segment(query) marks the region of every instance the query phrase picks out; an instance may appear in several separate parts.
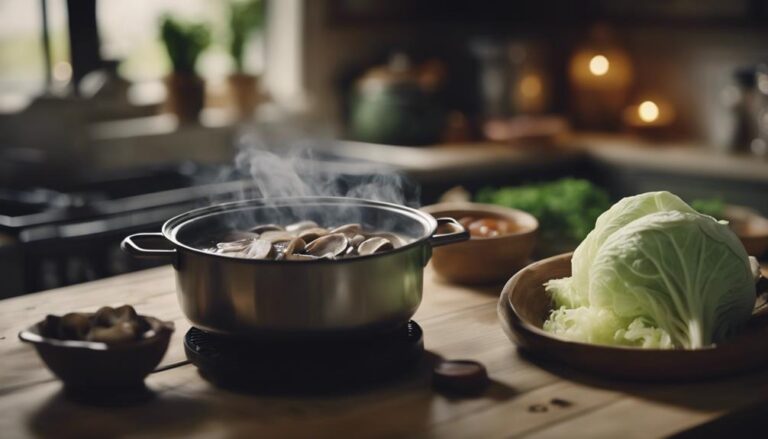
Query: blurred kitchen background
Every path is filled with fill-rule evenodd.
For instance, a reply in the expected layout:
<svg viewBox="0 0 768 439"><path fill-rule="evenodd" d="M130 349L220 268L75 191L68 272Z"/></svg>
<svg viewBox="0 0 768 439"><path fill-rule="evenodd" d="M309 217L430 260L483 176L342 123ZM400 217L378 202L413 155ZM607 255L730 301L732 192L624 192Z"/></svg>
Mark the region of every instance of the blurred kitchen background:
<svg viewBox="0 0 768 439"><path fill-rule="evenodd" d="M611 198L662 188L713 209L713 215L755 218L757 229L768 213L768 0L519 0L515 1L393 0L279 0L265 1L159 0L0 0L0 277L0 298L90 280L149 266L120 254L119 241L130 232L158 230L164 220L196 206L239 197L249 190L251 175L234 161L237 152L257 138L273 149L308 141L324 171L340 173L401 173L410 180L408 200L425 205L446 198L470 198L519 206L494 189L561 180L568 188L585 181Z"/></svg>

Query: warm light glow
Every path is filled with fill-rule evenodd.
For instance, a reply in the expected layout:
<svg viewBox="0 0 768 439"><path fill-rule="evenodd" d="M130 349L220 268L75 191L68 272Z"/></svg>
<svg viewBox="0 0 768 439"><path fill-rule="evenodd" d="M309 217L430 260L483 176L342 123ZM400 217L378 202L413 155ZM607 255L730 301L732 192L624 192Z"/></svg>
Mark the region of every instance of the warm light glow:
<svg viewBox="0 0 768 439"><path fill-rule="evenodd" d="M659 116L659 109L656 103L649 101L643 101L638 107L638 115L640 119L644 122L649 123L653 122L657 120Z"/></svg>
<svg viewBox="0 0 768 439"><path fill-rule="evenodd" d="M589 69L592 74L596 76L602 76L606 74L609 70L610 66L609 60L605 56L601 55L596 55L590 59L589 64Z"/></svg>
<svg viewBox="0 0 768 439"><path fill-rule="evenodd" d="M521 79L520 86L520 92L523 97L528 98L533 98L537 97L541 94L542 90L542 80L538 75L534 74L528 74Z"/></svg>
<svg viewBox="0 0 768 439"><path fill-rule="evenodd" d="M70 63L65 61L60 61L54 65L53 70L53 75L54 79L58 81L65 82L70 80L72 75L72 67Z"/></svg>

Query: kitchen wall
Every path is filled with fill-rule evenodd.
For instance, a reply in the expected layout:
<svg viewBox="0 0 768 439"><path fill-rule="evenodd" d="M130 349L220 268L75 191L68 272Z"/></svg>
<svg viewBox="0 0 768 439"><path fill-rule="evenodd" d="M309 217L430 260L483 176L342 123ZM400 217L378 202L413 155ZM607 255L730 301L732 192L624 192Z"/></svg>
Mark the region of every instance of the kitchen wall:
<svg viewBox="0 0 768 439"><path fill-rule="evenodd" d="M768 61L768 29L722 27L709 29L689 28L660 28L644 27L629 30L623 33L627 46L633 57L637 74L638 88L648 90L664 96L676 105L679 126L686 137L719 148L726 142L733 127L732 112L726 102L725 91L728 86L734 84L733 75L735 69Z"/></svg>
<svg viewBox="0 0 768 439"><path fill-rule="evenodd" d="M634 94L640 96L650 93L661 96L673 104L677 113L676 130L679 136L716 147L728 142L733 123L730 109L723 101L724 90L733 83L733 71L737 68L768 60L768 27L753 23L748 16L701 19L695 16L691 18L655 20L646 16L637 23L625 16L612 25L618 40L629 53L635 69ZM550 65L564 66L572 47L586 40L592 18L579 17L567 26L559 27L563 13L554 14L550 24L546 17L525 11L534 18L527 24L514 20L509 23L496 19L490 8L486 20L480 12L465 20L432 20L422 18L415 22L394 20L354 21L337 19L339 4L349 3L330 0L315 0L304 3L304 31L301 50L305 61L301 80L315 112L340 124L343 98L338 95L339 85L351 71L359 71L366 63L379 62L389 49L400 48L423 50L433 46L439 52L469 53L468 42L478 38L489 38L501 41L539 41L548 49L548 56L557 58ZM746 2L736 2L745 4L744 8L732 7L728 14L749 14ZM555 71L553 75L565 80L563 71ZM464 87L476 87L475 83L465 83ZM591 2L573 2L577 5ZM531 2L516 2L523 5Z"/></svg>

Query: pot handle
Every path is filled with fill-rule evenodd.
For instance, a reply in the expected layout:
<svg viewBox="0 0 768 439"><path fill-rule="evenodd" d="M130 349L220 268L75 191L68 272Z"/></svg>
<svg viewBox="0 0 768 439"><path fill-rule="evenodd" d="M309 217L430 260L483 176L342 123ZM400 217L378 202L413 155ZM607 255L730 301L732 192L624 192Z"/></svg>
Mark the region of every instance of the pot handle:
<svg viewBox="0 0 768 439"><path fill-rule="evenodd" d="M447 233L436 233L429 238L429 244L433 247L455 243L467 240L471 237L469 233L456 219L449 217L435 218L438 224L438 228L442 225L448 225L454 230Z"/></svg>
<svg viewBox="0 0 768 439"><path fill-rule="evenodd" d="M143 247L136 243L135 240L152 240L157 241L158 239L167 242L162 233L137 233L126 237L121 244L121 249L132 256L139 258L157 258L172 259L176 254L176 249L149 248Z"/></svg>

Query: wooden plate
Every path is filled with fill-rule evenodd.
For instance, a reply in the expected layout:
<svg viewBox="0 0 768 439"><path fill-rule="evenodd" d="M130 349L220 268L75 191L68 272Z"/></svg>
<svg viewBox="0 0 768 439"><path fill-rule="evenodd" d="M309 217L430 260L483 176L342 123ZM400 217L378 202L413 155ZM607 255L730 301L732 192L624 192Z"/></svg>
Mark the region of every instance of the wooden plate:
<svg viewBox="0 0 768 439"><path fill-rule="evenodd" d="M571 275L571 254L568 253L543 260L530 265L519 272L509 280L502 291L498 307L500 320L507 336L522 349L532 354L556 360L582 370L605 376L626 379L662 381L675 380L694 380L740 373L756 369L768 365L768 315L762 312L765 307L765 297L759 298L755 313L743 333L729 341L712 347L696 350L667 350L604 346L568 341L556 337L544 331L542 326L552 307L551 301L543 286L546 281Z"/></svg>

